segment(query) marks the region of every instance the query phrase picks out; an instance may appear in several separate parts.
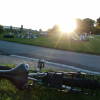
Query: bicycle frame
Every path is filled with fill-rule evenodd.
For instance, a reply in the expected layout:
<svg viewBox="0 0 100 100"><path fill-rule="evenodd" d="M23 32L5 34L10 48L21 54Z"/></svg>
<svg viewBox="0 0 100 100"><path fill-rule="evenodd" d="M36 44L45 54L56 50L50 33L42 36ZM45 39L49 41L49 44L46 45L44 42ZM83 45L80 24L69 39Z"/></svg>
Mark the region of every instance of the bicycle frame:
<svg viewBox="0 0 100 100"><path fill-rule="evenodd" d="M1 80L3 78L10 80L19 90L30 89L30 87L32 87L36 85L36 83L39 83L46 87L47 89L59 91L64 92L71 93L84 94L88 95L92 95L94 96L98 94L100 86L99 79L99 77L95 75L89 75L85 73L79 72L81 71L77 72L52 72L54 71L46 72L41 72L37 70L33 70L32 73L29 73L29 68L28 64L23 63L21 64L16 67L12 69L6 66L0 66L0 76ZM42 64L38 64L38 68L40 68L40 69L44 67L44 61L40 61L38 62ZM32 80L33 81L32 84L28 84L28 80Z"/></svg>

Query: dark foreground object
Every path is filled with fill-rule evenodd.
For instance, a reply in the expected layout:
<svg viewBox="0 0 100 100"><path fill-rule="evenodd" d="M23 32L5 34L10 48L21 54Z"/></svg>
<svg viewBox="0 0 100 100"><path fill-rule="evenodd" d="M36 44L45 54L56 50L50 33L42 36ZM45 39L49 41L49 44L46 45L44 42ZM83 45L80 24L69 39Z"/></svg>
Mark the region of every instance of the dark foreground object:
<svg viewBox="0 0 100 100"><path fill-rule="evenodd" d="M8 68L7 66L0 66L0 79L4 78L11 81L19 90L23 90L24 88L24 86L27 82L28 84L28 77L27 64L23 64L25 63L21 64L16 67L12 69L9 68L11 67ZM9 70L7 69L11 69ZM3 67L5 68L2 68ZM1 70L2 69L4 70Z"/></svg>
<svg viewBox="0 0 100 100"><path fill-rule="evenodd" d="M2 37L7 38L14 38L14 36L12 35L5 35Z"/></svg>
<svg viewBox="0 0 100 100"><path fill-rule="evenodd" d="M28 64L23 63L21 64L16 67L12 69L7 67L8 66L0 66L0 79L4 78L9 80L20 90L31 90L29 89L37 85L35 84L38 83L39 83L43 85L48 89L62 92L72 93L81 94L90 95L94 96L98 94L100 86L99 79L99 77L95 75L90 75L83 73L79 71L80 72L52 72L54 71L46 72L40 72L39 70L29 70L29 68ZM38 64L38 68L40 68L40 69L44 67L44 65L45 61L43 60L39 60ZM28 84L28 80L32 80L32 84ZM29 73L29 71L33 72L31 73Z"/></svg>

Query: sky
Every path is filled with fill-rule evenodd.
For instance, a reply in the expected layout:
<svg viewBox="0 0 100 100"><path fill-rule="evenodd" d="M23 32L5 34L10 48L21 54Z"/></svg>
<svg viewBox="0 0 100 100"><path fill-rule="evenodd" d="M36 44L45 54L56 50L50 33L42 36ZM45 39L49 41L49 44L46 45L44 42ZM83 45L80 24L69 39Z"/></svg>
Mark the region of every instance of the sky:
<svg viewBox="0 0 100 100"><path fill-rule="evenodd" d="M61 28L67 28L73 26L73 28L75 23L74 19L76 18L80 18L82 19L86 18L90 18L94 20L95 20L100 17L99 11L100 5L99 7L100 1L100 0L0 0L0 24L6 26L11 26L11 25L15 27L21 27L22 24L24 28L30 28L35 30L39 30L40 28L44 31L45 31L50 28L53 28L54 25L59 25L63 27Z"/></svg>

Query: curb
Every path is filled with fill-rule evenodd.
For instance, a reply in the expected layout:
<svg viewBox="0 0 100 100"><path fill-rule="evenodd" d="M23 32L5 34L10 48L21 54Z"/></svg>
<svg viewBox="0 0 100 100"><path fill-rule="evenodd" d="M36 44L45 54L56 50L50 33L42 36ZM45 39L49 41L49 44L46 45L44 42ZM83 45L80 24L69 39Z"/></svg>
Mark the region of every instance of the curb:
<svg viewBox="0 0 100 100"><path fill-rule="evenodd" d="M75 66L70 66L62 64L52 62L46 61L45 62L45 63L59 66L68 68L78 71L84 72L88 74L96 75L100 75L100 73L99 72L95 72L83 69L74 67ZM31 58L26 57L22 56L14 55L9 55L13 57L18 57L24 59L32 60L37 61L39 61L39 59Z"/></svg>

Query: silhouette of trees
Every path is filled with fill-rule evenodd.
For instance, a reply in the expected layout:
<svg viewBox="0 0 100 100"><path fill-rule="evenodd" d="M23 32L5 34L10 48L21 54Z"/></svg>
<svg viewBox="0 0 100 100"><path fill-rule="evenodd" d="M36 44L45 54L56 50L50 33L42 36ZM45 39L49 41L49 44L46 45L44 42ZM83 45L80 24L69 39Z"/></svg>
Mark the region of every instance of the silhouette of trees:
<svg viewBox="0 0 100 100"><path fill-rule="evenodd" d="M5 29L4 29L3 25L0 25L0 34L4 32Z"/></svg>

